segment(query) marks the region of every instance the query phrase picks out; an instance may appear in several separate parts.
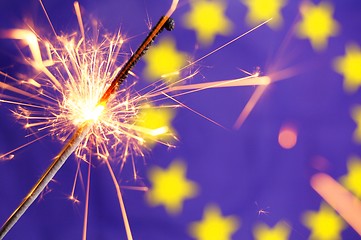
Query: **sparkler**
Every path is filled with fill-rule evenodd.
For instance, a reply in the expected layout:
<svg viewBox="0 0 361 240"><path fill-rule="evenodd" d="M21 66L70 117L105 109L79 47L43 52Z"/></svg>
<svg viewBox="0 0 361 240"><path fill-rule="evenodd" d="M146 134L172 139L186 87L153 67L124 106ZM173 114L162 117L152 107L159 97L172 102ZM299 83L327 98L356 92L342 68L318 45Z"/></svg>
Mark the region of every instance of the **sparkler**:
<svg viewBox="0 0 361 240"><path fill-rule="evenodd" d="M52 134L66 144L25 198L1 228L0 233L0 240L4 237L48 184L69 157L74 152L78 158L88 162L86 153L92 154L88 146L93 146L96 155L106 163L115 185L128 239L132 239L130 228L127 217L119 186L108 160L110 156L109 149L120 152L122 161L121 170L129 155L136 154L142 155L142 148L147 137L154 139L163 134L170 134L166 126L155 129L147 129L137 124L139 112L146 102L170 99L176 102L176 106L186 106L175 98L178 96L212 88L246 86L254 85L267 86L273 80L267 76L260 77L258 73L252 74L248 77L207 83L191 84L180 84L197 75L197 71L169 85L159 84L153 84L142 90L152 89L144 94L131 92L134 83L119 90L119 86L124 82L133 67L146 51L157 36L164 28L170 30L175 26L170 17L177 7L178 0L173 0L172 4L165 16L161 18L137 50L121 68L117 67L117 59L122 45L125 40L119 33L113 36L105 36L102 42L87 39L82 20L78 2L73 3L81 31L81 35L58 36L54 29L42 3L40 2L56 37L55 41L50 41L39 35L32 27L28 30L18 29L3 32L3 37L20 40L30 47L31 57L25 59L27 65L37 72L36 77L25 80L19 80L0 71L0 75L29 87L28 91L23 90L6 83L0 81L0 88L30 98L29 102L25 102L5 93L0 93L0 102L18 105L18 109L12 112L18 119L25 122L24 126L27 130L36 128L35 132L50 131L38 139ZM238 37L185 67L189 67L219 50L259 27L265 22ZM16 149L0 156L0 158L10 158ZM74 199L73 192L69 199Z"/></svg>
<svg viewBox="0 0 361 240"><path fill-rule="evenodd" d="M172 30L174 27L174 23L170 16L174 11L178 3L178 0L173 0L172 5L166 15L162 17L137 50L125 64L100 99L88 119L81 124L70 139L63 148L50 166L40 178L17 208L11 215L0 230L0 239L2 239L15 224L54 177L55 175L63 165L68 158L75 150L89 132L92 127L94 121L98 119L108 102L110 98L117 90L120 84L122 84L127 77L130 71L140 58L146 51L154 40L163 29ZM127 238L132 238L129 234Z"/></svg>

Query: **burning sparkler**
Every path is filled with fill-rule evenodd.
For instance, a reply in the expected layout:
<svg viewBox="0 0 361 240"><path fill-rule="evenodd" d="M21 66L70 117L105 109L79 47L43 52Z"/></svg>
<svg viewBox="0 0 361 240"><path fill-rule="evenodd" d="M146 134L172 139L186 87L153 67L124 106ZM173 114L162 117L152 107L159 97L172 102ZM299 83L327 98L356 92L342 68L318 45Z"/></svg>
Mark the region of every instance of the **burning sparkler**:
<svg viewBox="0 0 361 240"><path fill-rule="evenodd" d="M101 97L91 96L94 100L99 99L96 105L92 104L88 105L92 109L84 109L80 120L78 116L74 119L75 123L80 122L77 126L77 130L75 132L70 138L53 162L41 177L18 207L4 224L0 231L0 239L2 239L24 213L33 202L45 188L65 162L71 154L75 151L86 136L90 137L89 133L93 126L100 117L110 99L126 78L132 68L144 53L157 36L163 29L172 30L174 27L174 23L170 16L174 11L177 5L178 1L174 0L171 7L165 16L162 17L152 30L138 49L124 65ZM36 48L38 46L36 37L30 33L25 33L27 36L27 40L33 54L34 60L38 64L34 66L37 67L46 74L51 76L54 86L61 88L62 86L52 74L48 71L41 58L41 55ZM73 59L73 64L84 64L84 59L78 59L82 57L79 53L71 54L73 49L69 49L69 56L77 59ZM86 52L86 43L82 44L85 39L85 35L82 29L82 40L80 43ZM75 3L75 8L78 14L80 12L78 2ZM64 59L63 63L67 70L69 69ZM74 102L68 100L64 104L71 104ZM91 71L95 72L99 68L97 67ZM73 88L77 88L75 81L73 86ZM131 235L129 233L127 238L131 239ZM94 84L88 86L91 87L95 87ZM15 34L20 32L11 32ZM89 75L83 77L87 78ZM81 89L75 89L81 91Z"/></svg>
<svg viewBox="0 0 361 240"><path fill-rule="evenodd" d="M10 30L3 32L3 37L20 40L30 48L30 57L25 58L25 62L37 73L36 77L20 80L2 72L0 74L27 87L26 91L1 81L0 86L5 92L0 94L0 102L15 104L18 108L12 112L21 121L25 122L24 127L28 129L33 129L37 134L46 131L40 138L51 135L66 143L55 159L22 202L5 223L0 231L1 240L48 184L70 155L74 152L78 158L88 162L87 156L95 152L96 156L106 163L115 185L123 217L128 239L132 239L130 228L121 194L119 185L109 164L110 149L121 154L122 167L129 155L138 154L142 155L142 149L147 138L157 140L158 136L165 134L171 134L166 125L156 129L148 129L137 123L142 106L151 101L155 102L164 99L174 100L177 106L186 106L176 99L177 96L211 88L257 85L267 86L272 80L266 76L260 78L258 72L245 78L198 84L182 84L189 79L195 76L197 72L168 85L160 83L153 84L143 90L147 93L135 92L133 89L134 83L129 85L124 84L120 90L119 87L125 80L133 67L163 29L172 30L175 24L170 18L177 6L179 0L173 0L171 7L166 14L162 17L137 50L124 65L119 69L117 60L122 46L125 40L120 33L113 35L105 35L99 43L98 36L93 39L88 39L83 24L79 5L76 1L74 5L81 32L81 35L58 35L52 26L56 41L51 41L41 35L31 28ZM194 62L190 63L187 67L192 65L257 28L251 30ZM29 98L26 102L6 93L11 92ZM13 150L1 156L3 158L12 156ZM51 26L50 17L46 14ZM169 147L170 143L164 142ZM45 12L45 8L40 1Z"/></svg>

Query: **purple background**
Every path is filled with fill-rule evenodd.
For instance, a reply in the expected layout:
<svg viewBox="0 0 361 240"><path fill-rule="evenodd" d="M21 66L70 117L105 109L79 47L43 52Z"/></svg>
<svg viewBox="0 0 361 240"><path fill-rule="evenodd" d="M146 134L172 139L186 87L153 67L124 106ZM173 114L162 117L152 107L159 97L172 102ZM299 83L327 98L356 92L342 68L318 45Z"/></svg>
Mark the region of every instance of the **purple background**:
<svg viewBox="0 0 361 240"><path fill-rule="evenodd" d="M242 76L237 67L252 71L259 65L264 73L277 60L284 66L300 66L303 73L270 86L240 130L224 130L185 109L179 109L172 124L179 134L180 141L177 148L170 151L162 146L158 146L146 156L147 166L142 166L142 159L138 164L141 176L146 176L146 168L153 165L165 167L176 158L184 159L188 166L187 177L198 184L201 189L200 195L185 202L182 214L169 216L163 207L148 207L142 192L124 190L124 199L135 239L189 239L187 225L201 218L204 207L212 202L220 206L224 215L237 215L242 221L241 227L234 235L234 239L252 239L252 229L257 222L264 222L272 226L280 220L287 220L292 227L291 239L306 239L310 232L300 221L303 212L311 210L318 211L322 199L309 186L310 176L317 171L311 165L316 156L322 156L328 160L326 172L337 178L347 173L346 161L351 154L360 154L360 147L351 140L356 126L350 115L351 107L360 102L360 94L347 95L342 88L342 77L332 70L332 59L344 55L345 44L351 41L361 44L359 29L361 29L360 12L361 3L357 0L340 1L333 1L336 11L334 16L342 26L342 33L330 39L327 51L316 53L312 50L309 41L292 37L286 46L283 42L297 18L300 1L290 1L283 10L284 27L276 31L263 27L203 61L202 65L213 67L201 69L208 82ZM30 208L8 235L7 239L81 239L84 204L76 205L65 199L71 188L76 165L72 156L56 176L56 182L51 184L52 192ZM4 222L49 164L61 146L56 140L46 138L17 152L14 160L0 163L0 224ZM109 32L116 31L120 26L128 36L139 35L126 46L135 49L145 36L147 29L145 22L147 12L154 24L167 9L170 1L151 0L119 1L112 0L94 1L88 0L79 2L87 13L97 17ZM105 165L94 164L98 166L92 170L88 239L125 239L125 233L113 185ZM255 88L249 87L206 91L186 96L180 100L230 129ZM246 7L237 0L228 0L227 16L233 21L235 28L232 36L218 37L212 46L195 50L196 40L194 32L183 28L181 23L183 15L189 11L189 3L183 0L173 16L177 24L176 31L164 34L175 38L179 50L188 52L198 58L249 29L245 22ZM13 0L0 2L0 29L13 28L21 25L23 17L31 17L37 26L47 26L38 1ZM26 132L10 113L13 106L0 104L0 152L5 152L29 141L25 136ZM67 33L77 28L72 1L67 0L57 1L43 1L56 29ZM0 40L0 70L13 74L22 67L17 66L18 52L10 40ZM280 147L277 140L280 127L287 122L293 123L298 131L298 143L293 149L287 150ZM344 239L356 239L358 235L349 227L342 235ZM130 169L128 165L121 181L128 183ZM144 65L142 61L134 70L141 76ZM84 201L84 191L77 189L79 200ZM270 214L258 215L259 208L265 208ZM285 47L288 51L278 55L280 47Z"/></svg>

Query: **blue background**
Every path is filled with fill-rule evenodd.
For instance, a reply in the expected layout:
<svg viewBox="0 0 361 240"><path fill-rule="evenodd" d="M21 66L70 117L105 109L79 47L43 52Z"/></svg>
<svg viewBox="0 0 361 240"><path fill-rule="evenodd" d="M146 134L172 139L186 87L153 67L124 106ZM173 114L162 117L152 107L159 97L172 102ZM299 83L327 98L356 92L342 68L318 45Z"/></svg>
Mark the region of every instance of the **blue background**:
<svg viewBox="0 0 361 240"><path fill-rule="evenodd" d="M239 130L231 130L232 126L253 91L253 87L211 90L180 98L184 103L225 126L229 131L221 128L185 109L179 109L172 124L178 133L180 139L176 149L169 151L165 146L158 146L146 156L147 165L143 166L141 158L138 163L140 175L146 177L146 169L154 165L166 167L175 159L183 159L187 164L187 178L197 183L202 189L197 197L185 201L182 214L169 216L162 207L149 207L142 192L124 190L124 199L135 239L190 239L187 230L188 224L201 219L204 207L212 202L220 206L224 215L237 215L241 220L241 228L233 235L234 239L252 239L252 230L256 223L264 222L272 226L281 220L286 220L292 227L291 239L306 239L310 232L301 222L301 215L308 210L317 211L322 200L309 184L310 176L317 171L312 164L315 158L322 156L329 162L324 171L337 178L347 173L346 161L351 154L360 154L360 147L352 141L352 136L356 126L350 115L350 108L360 102L360 94L347 95L342 88L342 77L332 70L332 58L344 55L345 44L351 41L361 44L359 29L361 30L360 1L333 1L336 11L334 16L342 26L342 33L329 40L328 51L317 53L313 51L308 41L292 37L286 45L283 40L290 34L298 17L299 1L290 1L282 11L285 27L276 31L263 27L204 60L201 64L212 68L202 68L202 74L209 81L235 78L241 76L239 68L252 71L259 66L265 74L270 67L298 66L302 69L301 74L271 85L264 94L252 113ZM8 235L8 239L81 239L84 204L75 205L65 198L70 192L76 165L72 157L56 175L56 182L51 183L51 193L30 208ZM49 164L62 146L54 139L46 138L17 152L14 160L0 162L0 223L4 222ZM135 49L148 32L145 22L148 13L154 24L167 9L170 1L151 0L121 1L108 0L98 1L79 1L86 13L96 17L109 32L115 31L120 27L129 36L137 36L125 47ZM98 163L92 171L88 239L126 239L120 212L112 182L105 166ZM193 31L183 28L181 21L185 13L189 11L189 3L182 1L173 16L177 24L176 30L160 37L171 36L175 39L179 50L188 52L198 58L249 29L245 22L246 7L237 0L229 0L226 14L236 26L232 36L218 37L212 46L195 50L197 40ZM30 17L37 26L47 26L38 1L1 0L0 29L19 27L24 17ZM5 152L29 141L25 136L26 132L10 113L13 106L0 104L0 152ZM72 0L43 1L57 31L70 32L77 28ZM0 40L0 70L15 76L22 67L16 65L19 56L14 44L8 40ZM298 143L293 149L285 150L277 143L280 127L287 122L293 123L298 131ZM342 235L344 239L357 239L357 234L349 227ZM130 185L130 166L127 166L121 181ZM133 70L141 76L144 66L142 62ZM77 194L80 200L84 201L84 191L78 189ZM257 214L261 208L271 213L264 215ZM278 61L281 66L272 66ZM283 54L281 48L287 49Z"/></svg>

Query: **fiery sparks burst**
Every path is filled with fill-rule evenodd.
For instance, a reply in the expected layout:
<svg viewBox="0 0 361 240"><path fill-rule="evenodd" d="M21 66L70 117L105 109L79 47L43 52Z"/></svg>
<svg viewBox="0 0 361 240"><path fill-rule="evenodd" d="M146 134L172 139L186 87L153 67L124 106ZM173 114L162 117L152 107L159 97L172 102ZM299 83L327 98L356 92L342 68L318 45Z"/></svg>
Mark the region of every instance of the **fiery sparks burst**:
<svg viewBox="0 0 361 240"><path fill-rule="evenodd" d="M17 100L12 102L13 95L1 94L1 101L17 105L17 109L13 112L17 119L24 123L24 127L31 130L37 134L46 130L63 142L67 140L76 128L80 127L84 122L92 121L92 126L84 141L76 150L77 157L84 158L84 153L92 144L96 149L96 155L100 158L109 159L109 149L115 150L120 153L124 162L129 153L141 154L146 139L156 139L158 135L171 134L166 125L156 129L148 129L142 126L141 121L138 117L140 111L148 106L146 102L150 101L146 94L137 93L134 88L135 83L127 87L125 83L117 94L111 96L107 104L98 102L119 71L121 64L119 60L120 51L125 40L121 34L97 36L89 38L77 33L59 36L54 39L48 39L33 30L16 29L5 32L5 37L19 40L29 48L23 48L22 55L27 56L26 50L30 49L30 57L25 59L25 64L30 67L35 77L23 80L14 78L2 73L22 86L16 88L1 82L3 89L25 95L22 89L26 86L26 101Z"/></svg>
<svg viewBox="0 0 361 240"><path fill-rule="evenodd" d="M16 40L23 58L23 62L29 70L30 74L13 77L4 72L0 72L8 82L0 82L0 87L3 91L0 95L0 102L16 105L16 109L12 111L16 118L32 133L28 134L37 138L20 148L49 135L54 136L63 143L67 142L62 152L58 156L58 161L69 145L74 145L74 151L77 158L89 163L90 156L95 155L106 163L115 186L124 221L128 239L132 239L124 205L121 195L120 187L108 159L120 158L120 171L128 158L132 159L134 178L137 179L133 156L143 156L144 150L154 142L159 142L169 147L172 146L171 140L176 138L171 127L166 125L154 127L146 123L147 110L154 107L155 102L163 108L185 107L198 114L175 98L186 94L212 88L233 87L257 85L264 91L267 85L271 83L271 78L266 76L262 77L257 73L242 78L212 82L188 84L188 80L193 78L197 74L198 70L182 78L182 71L237 40L260 26L254 28L188 65L178 71L166 75L180 79L169 83L159 81L139 90L135 89L136 81L130 84L125 81L114 95L113 90L107 95L127 58L127 54L123 54L122 47L126 40L119 31L115 34L102 34L95 20L91 19L92 26L84 27L79 4L75 1L74 5L80 31L67 35L58 35L53 26L42 2L40 1L53 33L53 37L48 37L43 35L30 26L23 29L6 30L1 33L1 37ZM259 90L257 95L251 99L246 108L241 114L237 126L244 120L260 97ZM89 193L89 182L88 180L84 224L83 238L86 238L87 204ZM0 159L11 159L18 148L0 156ZM78 167L72 192L69 199L77 203L74 191L79 168ZM166 16L170 16L175 9L177 1L173 0L173 4ZM176 104L164 104L165 99ZM32 195L37 187L38 182L31 191ZM52 171L51 166L43 176ZM11 228L10 226L3 234Z"/></svg>

